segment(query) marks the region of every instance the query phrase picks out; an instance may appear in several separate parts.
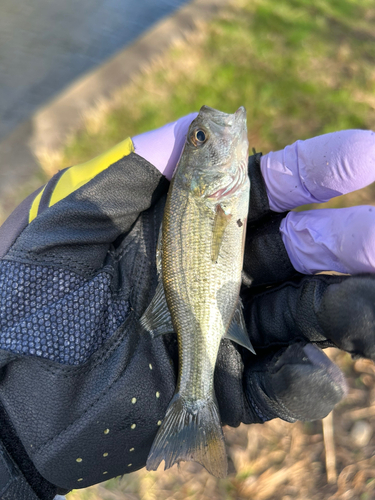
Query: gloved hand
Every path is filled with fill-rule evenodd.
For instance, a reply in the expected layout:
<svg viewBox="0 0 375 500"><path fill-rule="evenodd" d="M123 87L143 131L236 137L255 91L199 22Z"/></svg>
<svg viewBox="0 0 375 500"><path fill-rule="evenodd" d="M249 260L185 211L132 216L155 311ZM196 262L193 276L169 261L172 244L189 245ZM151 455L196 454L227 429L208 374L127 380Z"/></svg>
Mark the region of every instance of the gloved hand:
<svg viewBox="0 0 375 500"><path fill-rule="evenodd" d="M159 130L125 141L106 154L85 164L57 173L43 190L30 196L12 215L0 229L0 369L0 494L5 499L30 498L50 499L58 492L86 486L142 467L175 388L177 368L177 344L173 334L153 339L140 327L139 319L152 298L157 284L155 260L156 243L168 184L161 172L168 166L166 174L169 178L178 159L188 126L194 115ZM223 424L260 422L278 416L287 420L322 418L345 394L345 383L342 375L317 346L336 345L354 354L373 357L374 281L369 277L354 278L322 276L306 277L296 272L293 258L278 227L292 215L278 214L266 174L259 172L267 167L271 155L251 157L249 164L252 187L242 295L248 329L258 356L253 356L224 339L217 363L215 387ZM346 155L344 165L351 165L356 178L365 156L367 168L362 169L371 176L374 146L371 140L351 156ZM336 151L339 158L331 168L332 176L342 165L341 158L329 136L325 136L327 152ZM371 248L363 239L359 246L369 256ZM367 132L351 132L362 136L357 142L366 143ZM355 273L359 262L354 254L350 260ZM353 230L364 239L370 226L364 231ZM292 196L287 192L286 200L293 204ZM309 180L314 185L314 171Z"/></svg>
<svg viewBox="0 0 375 500"><path fill-rule="evenodd" d="M357 356L363 356L375 360L375 319L374 315L375 283L374 276L375 258L372 232L375 227L375 208L362 206L340 209L325 209L286 213L300 205L325 202L334 197L363 188L375 181L375 135L373 131L346 130L295 143L281 151L249 157L249 170L251 189L244 264L244 277L241 295L245 308L244 314L251 340L257 352L257 357L241 351L244 372L243 377L232 377L238 384L224 385L227 375L236 371L235 350L224 351L225 339L216 370L216 391L221 390L219 405L223 421L234 426L240 421L248 423L265 421L277 417L290 421L319 419L327 415L346 393L346 383L341 372L319 348L337 347ZM176 123L134 138L136 150L159 168L170 179L181 149L180 143L171 139L196 116L188 116ZM242 408L230 406L236 386L238 402L244 388L248 405L245 418ZM156 145L162 138L170 145L159 157ZM332 271L360 276L311 275L323 271Z"/></svg>

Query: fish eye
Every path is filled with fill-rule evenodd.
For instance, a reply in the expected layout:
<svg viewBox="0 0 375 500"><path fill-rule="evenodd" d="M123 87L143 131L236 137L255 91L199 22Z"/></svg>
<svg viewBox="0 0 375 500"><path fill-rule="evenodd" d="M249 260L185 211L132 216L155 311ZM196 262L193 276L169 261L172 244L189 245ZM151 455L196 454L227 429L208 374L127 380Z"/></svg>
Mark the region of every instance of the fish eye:
<svg viewBox="0 0 375 500"><path fill-rule="evenodd" d="M202 142L204 142L206 138L206 136L203 130L197 130L195 136L196 134L196 137L197 141Z"/></svg>
<svg viewBox="0 0 375 500"><path fill-rule="evenodd" d="M203 145L206 141L208 137L208 136L207 132L202 129L198 128L193 132L191 140L195 146L199 146Z"/></svg>

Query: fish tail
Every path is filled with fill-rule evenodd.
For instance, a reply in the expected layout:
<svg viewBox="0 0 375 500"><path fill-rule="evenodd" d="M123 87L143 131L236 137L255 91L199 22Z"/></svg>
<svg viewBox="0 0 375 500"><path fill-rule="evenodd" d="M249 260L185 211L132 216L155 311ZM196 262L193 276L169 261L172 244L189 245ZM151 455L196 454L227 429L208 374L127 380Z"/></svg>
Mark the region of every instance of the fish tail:
<svg viewBox="0 0 375 500"><path fill-rule="evenodd" d="M227 476L227 459L224 438L217 406L212 398L192 404L187 402L177 393L172 400L167 410L166 415L153 443L148 457L146 466L147 470L157 470L160 463L164 460L166 469L181 461L194 461L200 463L213 475L221 478Z"/></svg>

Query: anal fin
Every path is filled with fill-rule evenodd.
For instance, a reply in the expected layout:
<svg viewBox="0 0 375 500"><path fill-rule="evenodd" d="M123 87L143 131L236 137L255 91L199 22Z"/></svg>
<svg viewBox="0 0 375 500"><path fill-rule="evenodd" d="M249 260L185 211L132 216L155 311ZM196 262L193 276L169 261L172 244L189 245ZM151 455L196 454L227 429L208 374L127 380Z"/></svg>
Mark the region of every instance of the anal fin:
<svg viewBox="0 0 375 500"><path fill-rule="evenodd" d="M241 301L239 300L236 307L232 320L227 332L224 337L229 339L246 348L254 354L256 354L248 335L245 322L242 311L243 307Z"/></svg>

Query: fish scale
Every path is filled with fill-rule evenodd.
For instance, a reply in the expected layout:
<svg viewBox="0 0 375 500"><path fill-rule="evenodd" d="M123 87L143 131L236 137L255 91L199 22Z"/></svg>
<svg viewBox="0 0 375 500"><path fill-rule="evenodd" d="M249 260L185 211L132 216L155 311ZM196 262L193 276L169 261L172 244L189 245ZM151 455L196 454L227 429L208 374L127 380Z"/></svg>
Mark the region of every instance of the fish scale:
<svg viewBox="0 0 375 500"><path fill-rule="evenodd" d="M211 248L210 241L203 236L212 232L214 213L203 217L194 200L186 200L186 193L177 188L171 198L171 206L166 209L166 216L163 223L166 237L163 247L164 262L163 267L163 279L167 302L176 320L175 326L180 346L180 375L177 390L189 400L204 399L212 392L213 372L218 350L224 331L220 313L216 305L215 295L218 287L228 279L222 265L213 263L210 258ZM185 200L187 208L180 222L178 215ZM180 269L180 273L170 275L170 269ZM195 251L186 255L185 248L194 248ZM180 240L179 246L171 243ZM214 306L206 303L214 301Z"/></svg>
<svg viewBox="0 0 375 500"><path fill-rule="evenodd" d="M185 459L199 462L211 473L219 477L226 476L227 463L224 439L214 391L214 373L216 360L221 341L225 336L253 350L245 329L239 297L250 184L247 174L247 160L248 148L245 109L241 108L231 116L203 105L197 118L192 122L182 155L169 189L158 246L161 261L158 265L160 281L154 298L141 320L144 327L150 331L164 333L173 329L177 334L179 350L179 370L176 391L152 446L146 465L149 470L156 470L161 461L165 460L165 469Z"/></svg>

